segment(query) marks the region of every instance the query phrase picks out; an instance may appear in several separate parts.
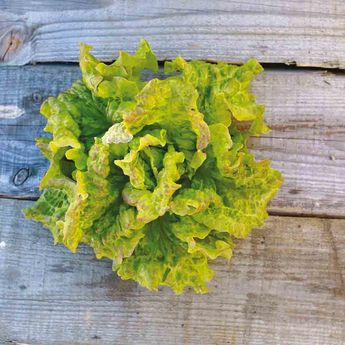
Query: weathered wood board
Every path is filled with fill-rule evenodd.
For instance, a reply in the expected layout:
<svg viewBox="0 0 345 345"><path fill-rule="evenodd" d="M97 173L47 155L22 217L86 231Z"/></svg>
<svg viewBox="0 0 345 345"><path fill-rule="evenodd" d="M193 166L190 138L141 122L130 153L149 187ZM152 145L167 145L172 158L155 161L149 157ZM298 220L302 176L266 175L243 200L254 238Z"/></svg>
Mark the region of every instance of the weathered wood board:
<svg viewBox="0 0 345 345"><path fill-rule="evenodd" d="M254 138L251 142L251 146L258 158L271 158L273 166L281 170L284 174L285 182L281 190L271 204L270 211L276 213L327 215L341 217L345 215L345 186L344 182L345 170L345 75L312 71L275 69L268 69L253 82L253 92L257 95L258 101L266 105L266 116L268 124L272 127L272 132L261 138ZM38 115L40 103L49 95L54 95L70 86L72 82L80 77L78 67L71 65L39 65L33 66L0 68L0 194L8 197L33 198L38 196L38 184L47 167L47 162L34 146L34 138L42 134L45 119ZM30 176L23 184L14 183L14 178L20 169L28 169Z"/></svg>
<svg viewBox="0 0 345 345"><path fill-rule="evenodd" d="M84 344L121 345L224 345L228 344L273 345L343 345L345 337L345 220L281 217L270 217L264 229L255 231L249 238L238 242L234 257L230 262L219 260L213 264L216 273L208 295L195 295L191 290L178 297L166 288L154 293L139 287L133 282L120 281L112 272L110 260L96 260L89 248L82 246L77 254L73 254L63 247L53 245L51 234L35 223L24 220L20 213L21 208L31 204L27 201L1 199L0 204L0 316L0 343L17 344L23 342L32 345Z"/></svg>
<svg viewBox="0 0 345 345"><path fill-rule="evenodd" d="M92 0L61 1L51 0L0 0L0 126L0 345L18 344L43 345L252 345L343 345L345 341L345 218L345 208L345 75L341 72L332 73L317 69L283 68L279 64L345 69L345 2L341 0L279 0L247 1L168 0L164 1ZM81 246L75 255L63 247L53 245L52 236L38 224L25 220L20 211L32 202L19 199L33 199L39 195L38 185L48 163L34 146L34 138L43 134L45 119L38 115L42 100L69 87L80 75L77 64L54 64L54 62L77 62L80 41L94 45L94 52L101 60L115 60L118 49L134 51L141 37L148 39L161 62L179 54L188 59L203 59L242 62L253 56L270 67L253 82L252 89L260 102L266 105L266 119L273 131L263 137L250 139L250 147L259 159L272 158L272 165L284 173L285 183L269 207L270 216L264 229L254 231L248 239L237 242L234 258L229 262L220 260L213 263L216 275L210 286L210 295L196 295L191 291L176 297L167 287L154 293L140 287L135 283L122 281L112 272L110 260L96 260L90 248ZM36 62L49 62L45 64L10 67L3 65L20 65Z"/></svg>
<svg viewBox="0 0 345 345"><path fill-rule="evenodd" d="M113 60L119 49L133 51L141 37L147 38L151 43L160 60L174 58L178 52L187 58L197 58L241 62L253 56L262 62L296 64L302 66L316 66L338 68L345 68L345 2L341 0L310 0L292 1L278 0L220 1L196 0L186 1L182 0L150 1L106 0L89 1L23 0L9 1L5 0L0 3L0 59L12 64L23 64L31 62L76 61L78 57L78 46L80 41L95 45L95 52L104 60Z"/></svg>

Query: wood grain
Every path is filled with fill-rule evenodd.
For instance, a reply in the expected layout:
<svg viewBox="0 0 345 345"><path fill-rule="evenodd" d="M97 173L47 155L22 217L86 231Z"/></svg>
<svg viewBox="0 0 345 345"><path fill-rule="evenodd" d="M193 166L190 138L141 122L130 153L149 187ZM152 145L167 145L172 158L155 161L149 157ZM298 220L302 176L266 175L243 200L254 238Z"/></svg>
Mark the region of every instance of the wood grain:
<svg viewBox="0 0 345 345"><path fill-rule="evenodd" d="M82 245L76 254L69 253L63 246L53 246L51 235L35 223L24 220L20 213L20 208L29 206L31 202L1 199L0 204L0 242L5 243L0 250L0 342L9 342L39 345L77 344L128 345L224 345L228 344L273 345L342 345L345 338L345 220L275 217L270 217L264 229L255 231L249 238L238 242L234 257L229 264L221 259L213 264L216 274L208 295L200 296L188 291L183 296L176 296L166 287L156 294L139 287L133 282L120 281L112 272L110 260L96 260L90 249Z"/></svg>
<svg viewBox="0 0 345 345"><path fill-rule="evenodd" d="M25 114L18 117L12 118L8 116L8 112L0 112L0 195L9 196L7 197L18 196L25 198L32 198L38 196L38 185L40 180L47 168L48 161L40 155L39 151L34 144L34 138L42 135L45 120L43 116L39 116L39 111L40 105L45 98L50 95L56 95L61 91L69 87L74 80L79 78L79 69L75 66L46 66L29 66L21 68L14 68L8 67L0 68L0 111L2 107L13 109L17 112L21 112ZM27 169L29 176L22 184L14 183L15 175L22 169Z"/></svg>
<svg viewBox="0 0 345 345"><path fill-rule="evenodd" d="M76 61L79 55L78 48L80 40L94 45L96 54L103 60L113 60L119 49L134 50L140 38L144 37L148 39L160 60L170 59L181 53L186 59L195 58L241 62L253 56L262 62L296 64L300 66L316 66L332 68L345 68L345 2L341 0L302 0L298 1L272 0L222 1L194 0L138 1L118 0L78 1L6 0L1 3L0 26L0 59L10 64L24 64L32 62Z"/></svg>
<svg viewBox="0 0 345 345"><path fill-rule="evenodd" d="M327 215L341 217L345 216L345 187L344 183L345 169L345 100L344 96L345 80L344 75L315 71L269 69L253 83L253 92L257 95L260 102L265 104L267 121L274 130L264 137L252 140L250 144L258 158L271 158L274 167L282 170L285 180L283 187L271 204L269 211L277 213ZM39 65L19 67L0 68L0 104L25 114L15 118L9 118L6 113L0 113L0 195L21 198L34 198L38 196L38 183L47 167L47 161L43 159L34 145L34 138L42 134L45 119L38 115L40 102L49 95L55 95L60 91L69 87L73 81L79 77L78 67L71 65ZM20 169L27 169L29 176L22 184L14 184L14 178Z"/></svg>
<svg viewBox="0 0 345 345"><path fill-rule="evenodd" d="M0 10L6 12L14 14L25 14L26 12L35 11L44 12L42 11L56 12L61 11L88 10L92 10L99 9L103 7L108 6L114 1L110 0L76 0L68 1L46 0L2 0L0 3Z"/></svg>

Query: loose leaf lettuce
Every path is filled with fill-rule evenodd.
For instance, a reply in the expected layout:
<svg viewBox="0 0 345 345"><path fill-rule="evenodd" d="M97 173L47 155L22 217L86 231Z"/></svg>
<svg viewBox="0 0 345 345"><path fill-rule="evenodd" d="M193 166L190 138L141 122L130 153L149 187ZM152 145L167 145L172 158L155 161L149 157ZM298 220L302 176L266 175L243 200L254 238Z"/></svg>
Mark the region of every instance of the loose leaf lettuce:
<svg viewBox="0 0 345 345"><path fill-rule="evenodd" d="M263 118L264 107L255 103L255 97L248 91L252 78L263 70L255 59L239 66L222 63L212 64L202 61L185 61L181 56L165 64L166 77L162 80L155 78L145 82L141 79L143 71L149 69L155 73L158 69L157 60L148 43L142 39L135 55L120 51L118 59L110 65L104 64L90 54L91 46L81 45L80 65L83 79L75 82L70 89L55 97L50 97L42 104L41 112L47 119L46 131L52 134L51 139L37 138L37 145L51 164L40 185L43 192L39 200L24 212L27 217L40 222L52 232L55 243L62 243L74 252L80 243L86 243L94 249L97 258L106 257L113 261L113 268L122 279L133 279L150 290L157 290L159 286L169 286L179 295L189 286L199 293L207 292L206 284L214 275L207 262L221 256L230 260L234 246L233 239L246 237L253 227L262 225L267 216L266 207L283 182L279 171L271 169L268 161L256 161L247 148L247 140L250 135L260 135L268 131Z"/></svg>

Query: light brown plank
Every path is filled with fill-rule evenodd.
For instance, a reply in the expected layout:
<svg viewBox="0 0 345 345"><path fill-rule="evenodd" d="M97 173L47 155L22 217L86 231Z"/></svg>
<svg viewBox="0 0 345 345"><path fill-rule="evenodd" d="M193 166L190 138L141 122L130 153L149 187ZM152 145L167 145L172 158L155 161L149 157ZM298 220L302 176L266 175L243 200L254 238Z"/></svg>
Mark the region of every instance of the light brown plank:
<svg viewBox="0 0 345 345"><path fill-rule="evenodd" d="M20 209L31 202L1 199L0 204L0 242L4 243L0 252L0 341L12 341L20 343L54 345L60 344L145 345L223 345L227 344L260 345L289 345L293 344L314 345L342 345L345 338L345 220L275 217L270 217L264 229L255 231L249 238L238 242L234 257L230 263L220 260L213 264L216 274L208 295L200 296L188 291L178 298L165 288L157 293L147 291L134 283L119 280L111 270L111 263L106 260L96 260L88 248L82 246L77 254L72 254L61 246L53 246L50 234L35 223L24 220L20 215Z"/></svg>
<svg viewBox="0 0 345 345"><path fill-rule="evenodd" d="M273 166L283 171L285 181L283 187L271 204L269 210L276 213L327 215L345 217L345 186L344 182L345 170L345 77L340 74L324 73L319 71L273 70L268 69L253 83L253 92L258 95L258 100L266 105L266 118L273 131L264 137L251 140L251 146L258 158L271 158ZM42 133L44 118L38 115L40 102L49 95L55 95L60 91L69 87L74 80L79 78L78 67L69 65L39 65L22 67L0 68L0 195L23 198L38 197L38 182L47 167L47 163L34 146L33 139ZM20 185L14 185L13 178L21 168L29 169L30 177ZM1 111L5 106L8 112Z"/></svg>
<svg viewBox="0 0 345 345"><path fill-rule="evenodd" d="M345 68L345 3L341 0L310 0L290 1L280 0L214 1L202 0L132 1L122 0L78 1L60 2L52 0L46 1L21 1L5 1L0 17L0 58L11 64L23 64L31 62L64 61L76 61L78 57L78 47L80 40L95 46L95 53L105 60L114 60L118 49L134 50L140 37L145 37L150 41L160 60L170 59L181 53L186 58L197 58L238 62L242 62L250 57L257 57L261 62L274 63L296 63L301 66L318 66L334 68Z"/></svg>

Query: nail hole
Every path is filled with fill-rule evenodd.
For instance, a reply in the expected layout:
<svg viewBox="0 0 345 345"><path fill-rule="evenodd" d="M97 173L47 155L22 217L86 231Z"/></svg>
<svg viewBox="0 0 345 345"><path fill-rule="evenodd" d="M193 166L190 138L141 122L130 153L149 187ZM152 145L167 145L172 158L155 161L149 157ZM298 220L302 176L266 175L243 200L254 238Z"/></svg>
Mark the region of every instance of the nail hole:
<svg viewBox="0 0 345 345"><path fill-rule="evenodd" d="M33 101L37 103L40 103L42 100L42 96L38 93L33 93L32 96Z"/></svg>

